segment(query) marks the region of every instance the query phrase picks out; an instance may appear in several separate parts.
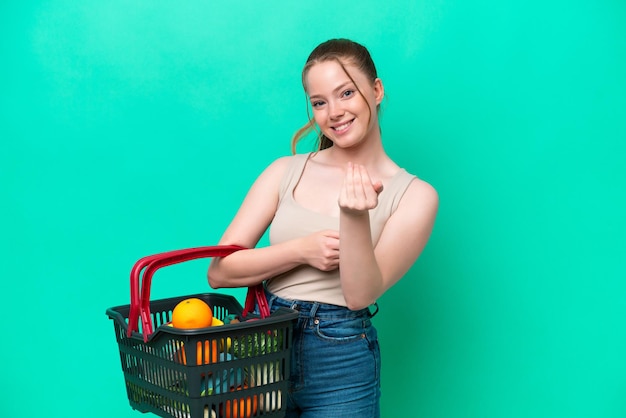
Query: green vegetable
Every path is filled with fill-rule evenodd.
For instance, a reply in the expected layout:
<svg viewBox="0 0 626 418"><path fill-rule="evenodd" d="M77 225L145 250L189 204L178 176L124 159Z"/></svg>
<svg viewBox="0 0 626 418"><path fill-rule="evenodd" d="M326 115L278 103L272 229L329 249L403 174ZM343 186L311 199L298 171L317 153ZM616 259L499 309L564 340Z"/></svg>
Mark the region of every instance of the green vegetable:
<svg viewBox="0 0 626 418"><path fill-rule="evenodd" d="M233 349L233 353L236 357L243 358L263 355L265 354L277 352L281 350L283 341L283 331L272 330L274 331L259 332L233 339L232 343Z"/></svg>

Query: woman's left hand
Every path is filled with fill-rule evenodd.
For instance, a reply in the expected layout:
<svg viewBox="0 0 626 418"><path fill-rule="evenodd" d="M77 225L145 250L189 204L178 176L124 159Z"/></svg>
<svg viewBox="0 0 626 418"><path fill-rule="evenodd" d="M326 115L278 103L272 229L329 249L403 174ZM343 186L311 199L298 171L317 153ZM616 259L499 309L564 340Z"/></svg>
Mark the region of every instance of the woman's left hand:
<svg viewBox="0 0 626 418"><path fill-rule="evenodd" d="M338 201L341 210L347 213L360 214L376 207L378 203L378 195L383 191L383 184L379 181L373 182L364 166L358 164L348 163L347 171Z"/></svg>

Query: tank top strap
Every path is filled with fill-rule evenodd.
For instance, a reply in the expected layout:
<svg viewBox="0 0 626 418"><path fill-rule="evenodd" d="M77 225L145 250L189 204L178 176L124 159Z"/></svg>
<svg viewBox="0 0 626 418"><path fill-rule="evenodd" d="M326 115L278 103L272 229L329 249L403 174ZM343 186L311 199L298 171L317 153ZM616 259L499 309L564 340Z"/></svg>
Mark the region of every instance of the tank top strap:
<svg viewBox="0 0 626 418"><path fill-rule="evenodd" d="M293 155L285 173L282 178L279 190L279 203L287 193L292 193L299 181L301 177L307 162L311 154L312 153L300 154Z"/></svg>
<svg viewBox="0 0 626 418"><path fill-rule="evenodd" d="M400 170L385 187L380 196L378 205L374 211L374 216L379 219L386 221L396 210L403 196L410 184L416 177L415 175L409 173L404 169L400 169Z"/></svg>

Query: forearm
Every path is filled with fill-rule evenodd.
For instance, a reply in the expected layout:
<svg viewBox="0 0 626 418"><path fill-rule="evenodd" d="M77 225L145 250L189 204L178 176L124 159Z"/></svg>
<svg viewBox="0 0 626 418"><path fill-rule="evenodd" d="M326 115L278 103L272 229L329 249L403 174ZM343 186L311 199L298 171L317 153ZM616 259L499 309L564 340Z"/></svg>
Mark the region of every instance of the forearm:
<svg viewBox="0 0 626 418"><path fill-rule="evenodd" d="M301 264L301 257L296 245L289 242L260 248L240 250L226 257L213 259L209 268L208 275L209 284L212 288L231 287L247 287L260 283L265 280L290 270Z"/></svg>
<svg viewBox="0 0 626 418"><path fill-rule="evenodd" d="M349 308L354 310L364 308L375 302L378 297L383 293L384 288L382 275L375 256L374 248L371 237L371 230L368 210L360 214L349 214L341 213L340 218L340 275L343 294Z"/></svg>

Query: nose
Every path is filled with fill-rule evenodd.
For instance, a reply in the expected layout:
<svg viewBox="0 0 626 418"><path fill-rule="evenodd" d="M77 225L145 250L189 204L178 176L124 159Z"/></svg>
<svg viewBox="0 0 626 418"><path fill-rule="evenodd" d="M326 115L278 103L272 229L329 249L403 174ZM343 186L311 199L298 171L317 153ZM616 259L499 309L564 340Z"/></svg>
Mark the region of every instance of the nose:
<svg viewBox="0 0 626 418"><path fill-rule="evenodd" d="M334 120L339 119L343 116L345 112L341 104L335 101L329 101L328 105L329 107L329 117Z"/></svg>

